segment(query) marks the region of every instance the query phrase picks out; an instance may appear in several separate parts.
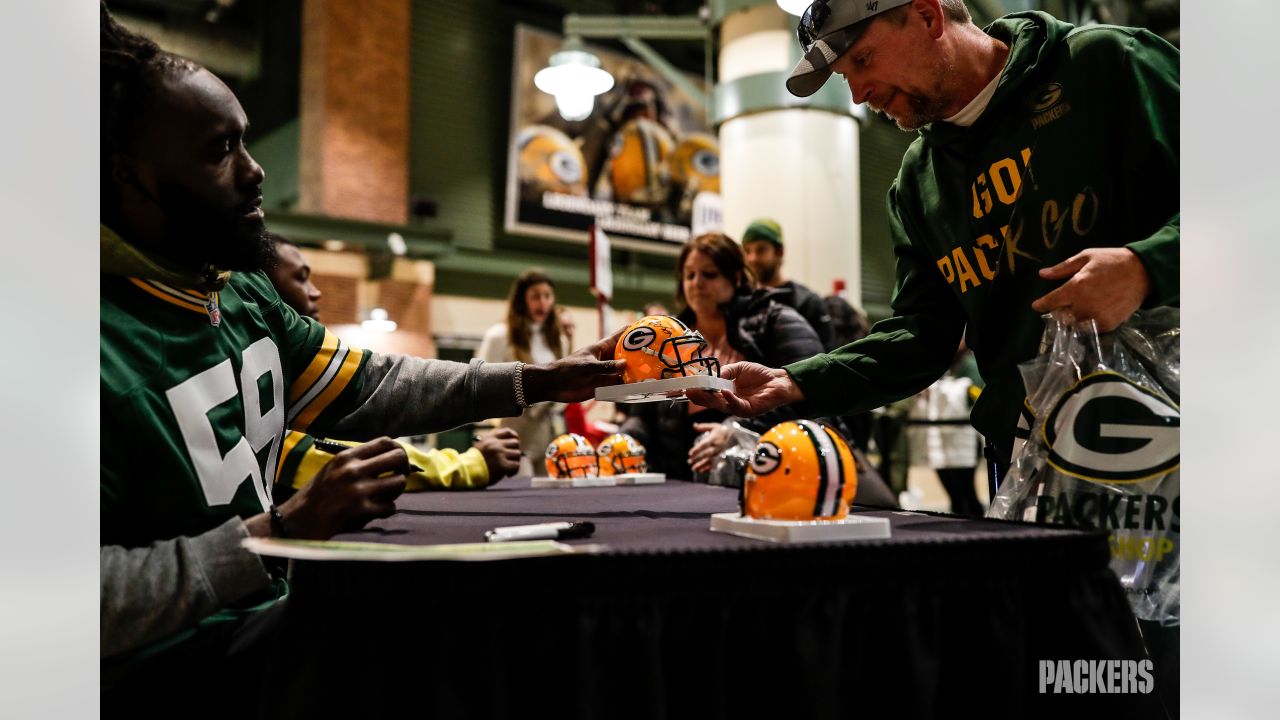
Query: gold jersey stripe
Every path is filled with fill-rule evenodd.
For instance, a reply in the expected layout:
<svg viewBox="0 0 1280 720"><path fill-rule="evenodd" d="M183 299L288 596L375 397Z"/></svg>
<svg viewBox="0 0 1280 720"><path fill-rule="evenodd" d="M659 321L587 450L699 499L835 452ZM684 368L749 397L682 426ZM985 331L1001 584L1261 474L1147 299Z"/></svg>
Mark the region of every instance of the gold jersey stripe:
<svg viewBox="0 0 1280 720"><path fill-rule="evenodd" d="M196 290L189 289L185 288L175 287L176 291L186 295L188 295L200 300L205 300L209 295ZM212 294L216 296L217 292Z"/></svg>
<svg viewBox="0 0 1280 720"><path fill-rule="evenodd" d="M162 290L183 298L191 298L202 303L206 301L210 296L209 294L195 290L173 286L159 281L149 280L147 282L153 286Z"/></svg>
<svg viewBox="0 0 1280 720"><path fill-rule="evenodd" d="M292 405L305 395L310 388L321 376L332 360L335 353L338 349L339 343L338 337L326 329L322 346L305 370L291 386L287 404Z"/></svg>
<svg viewBox="0 0 1280 720"><path fill-rule="evenodd" d="M277 464L276 475L277 481L283 478L283 466L288 456L297 445L307 435L297 432L289 431L286 436Z"/></svg>
<svg viewBox="0 0 1280 720"><path fill-rule="evenodd" d="M295 430L304 431L315 419L347 386L355 374L364 355L363 351L357 348L351 347L335 377L329 382L328 386L299 413L291 426Z"/></svg>
<svg viewBox="0 0 1280 720"><path fill-rule="evenodd" d="M146 282L136 278L129 278L130 282L139 288L157 298L174 305L186 309L205 315L208 313L203 304L194 300L187 301L153 286Z"/></svg>

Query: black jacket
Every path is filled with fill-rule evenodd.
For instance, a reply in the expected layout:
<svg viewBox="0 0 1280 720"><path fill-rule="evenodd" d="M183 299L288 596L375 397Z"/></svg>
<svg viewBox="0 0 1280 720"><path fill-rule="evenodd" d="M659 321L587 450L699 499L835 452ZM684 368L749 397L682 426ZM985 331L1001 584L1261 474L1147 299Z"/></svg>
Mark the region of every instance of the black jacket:
<svg viewBox="0 0 1280 720"><path fill-rule="evenodd" d="M824 350L835 349L832 318L825 302L821 297L805 286L794 281L786 281L773 290L779 291L774 299L795 309L810 325L816 332Z"/></svg>
<svg viewBox="0 0 1280 720"><path fill-rule="evenodd" d="M738 295L721 308L726 317L726 332L729 345L747 360L775 368L822 353L823 347L813 328L792 308L778 300L782 291L767 289ZM687 456L698 433L693 430L693 422L722 422L726 415L712 409L690 417L685 403L653 402L630 406L630 415L621 430L635 437L647 449L647 461L652 471L664 473L675 479L693 479ZM762 433L779 422L797 417L788 407L782 407L756 417L738 420L745 426ZM696 330L696 315L687 309L678 318Z"/></svg>

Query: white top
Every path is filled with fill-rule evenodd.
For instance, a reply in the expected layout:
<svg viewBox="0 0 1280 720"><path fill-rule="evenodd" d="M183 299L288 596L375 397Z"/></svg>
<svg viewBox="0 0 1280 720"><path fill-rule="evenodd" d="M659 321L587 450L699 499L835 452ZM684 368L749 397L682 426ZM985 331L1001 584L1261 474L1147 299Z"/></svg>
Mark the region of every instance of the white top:
<svg viewBox="0 0 1280 720"><path fill-rule="evenodd" d="M955 125L966 127L971 126L982 114L990 103L1002 74L998 73L984 88L980 93L955 115L944 119L944 121Z"/></svg>
<svg viewBox="0 0 1280 720"><path fill-rule="evenodd" d="M520 474L534 474L535 469L541 468L543 454L548 444L558 435L564 432L563 421L560 417L562 405L554 402L542 402L525 409L519 417L499 419L500 426L514 428L520 436L521 449L524 455L521 460ZM508 329L506 323L499 323L487 329L475 356L486 362L510 362L516 360L508 339ZM541 325L531 325L530 350L531 359L534 364L552 363L557 358L544 338ZM536 466L531 464L536 459Z"/></svg>
<svg viewBox="0 0 1280 720"><path fill-rule="evenodd" d="M508 341L508 326L504 323L500 323L488 328L475 356L487 362L510 362L516 359ZM534 364L543 364L552 362L557 359L554 353L546 341L540 324L530 324L530 351L531 359Z"/></svg>
<svg viewBox="0 0 1280 720"><path fill-rule="evenodd" d="M911 420L964 420L965 424L933 425L914 425L909 427L908 434L912 464L936 468L968 468L977 466L979 436L976 430L967 422L970 414L969 389L973 383L969 378L954 376L948 373L918 395L909 415Z"/></svg>

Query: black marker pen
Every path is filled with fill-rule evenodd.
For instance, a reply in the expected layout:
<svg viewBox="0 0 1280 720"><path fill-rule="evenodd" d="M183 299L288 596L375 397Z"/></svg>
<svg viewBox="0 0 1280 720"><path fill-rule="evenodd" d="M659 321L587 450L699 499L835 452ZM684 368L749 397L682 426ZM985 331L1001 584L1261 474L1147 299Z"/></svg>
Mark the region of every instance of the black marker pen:
<svg viewBox="0 0 1280 720"><path fill-rule="evenodd" d="M313 440L313 446L320 451L332 454L336 454L351 449L354 447L325 439L317 438ZM412 463L408 463L408 470L413 473L422 472L421 468Z"/></svg>

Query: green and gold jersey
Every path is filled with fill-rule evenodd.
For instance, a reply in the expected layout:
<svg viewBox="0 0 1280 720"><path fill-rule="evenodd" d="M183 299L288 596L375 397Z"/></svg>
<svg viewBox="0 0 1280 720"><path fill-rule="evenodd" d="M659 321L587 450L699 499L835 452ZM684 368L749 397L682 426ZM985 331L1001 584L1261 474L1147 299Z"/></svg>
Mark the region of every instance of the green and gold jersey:
<svg viewBox="0 0 1280 720"><path fill-rule="evenodd" d="M349 413L359 393L369 352L347 345L315 321L302 317L282 302L264 273L235 273L219 292L207 293L154 280L102 274L100 313L101 484L101 543L138 547L160 539L204 533L234 516L249 517L268 507L287 428L323 434L332 423Z"/></svg>

